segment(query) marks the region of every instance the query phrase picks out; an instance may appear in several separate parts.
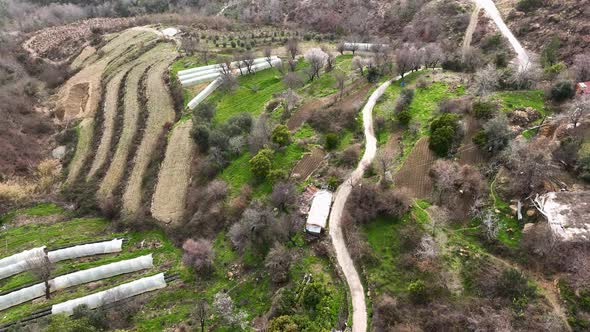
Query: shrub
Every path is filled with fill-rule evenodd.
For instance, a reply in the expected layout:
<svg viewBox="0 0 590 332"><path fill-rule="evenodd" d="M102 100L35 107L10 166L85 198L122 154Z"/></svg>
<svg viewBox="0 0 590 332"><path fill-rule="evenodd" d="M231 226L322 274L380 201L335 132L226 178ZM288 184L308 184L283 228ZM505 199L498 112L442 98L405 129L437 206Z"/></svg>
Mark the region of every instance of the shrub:
<svg viewBox="0 0 590 332"><path fill-rule="evenodd" d="M526 12L530 12L535 10L543 6L544 2L544 0L520 0L517 4L516 9L519 11Z"/></svg>
<svg viewBox="0 0 590 332"><path fill-rule="evenodd" d="M417 280L410 283L407 288L408 294L409 292L409 297L412 302L416 304L422 304L428 302L429 296L426 284L421 280Z"/></svg>
<svg viewBox="0 0 590 332"><path fill-rule="evenodd" d="M290 140L290 132L287 126L280 124L282 125L277 125L273 130L271 136L273 143L277 144L280 146L284 146L288 144Z"/></svg>
<svg viewBox="0 0 590 332"><path fill-rule="evenodd" d="M575 93L574 86L573 82L568 80L562 80L552 85L550 95L551 95L551 99L555 101L560 102L573 97Z"/></svg>
<svg viewBox="0 0 590 332"><path fill-rule="evenodd" d="M193 126L191 130L191 135L193 139L199 148L201 152L205 152L209 149L209 145L210 129L208 125L201 123L197 122L193 122Z"/></svg>
<svg viewBox="0 0 590 332"><path fill-rule="evenodd" d="M273 150L266 148L259 150L257 154L249 161L252 172L259 178L264 178L268 176L271 170L272 166Z"/></svg>
<svg viewBox="0 0 590 332"><path fill-rule="evenodd" d="M511 300L520 298L525 297L530 298L535 295L535 288L529 284L527 279L522 272L513 268L511 268L504 271L500 277L497 283L496 291L498 295Z"/></svg>
<svg viewBox="0 0 590 332"><path fill-rule="evenodd" d="M334 133L327 133L325 137L325 148L328 150L333 150L338 146L339 140L338 135Z"/></svg>
<svg viewBox="0 0 590 332"><path fill-rule="evenodd" d="M431 135L429 142L429 146L431 150L435 152L438 156L442 157L447 156L452 148L455 138L455 131L452 127L448 126L444 126L436 129Z"/></svg>
<svg viewBox="0 0 590 332"><path fill-rule="evenodd" d="M367 70L367 78L368 82L372 83L376 83L379 80L380 74L379 70L374 65Z"/></svg>
<svg viewBox="0 0 590 332"><path fill-rule="evenodd" d="M476 118L481 120L490 119L493 117L496 112L498 107L497 104L491 101L481 100L477 100L479 101L474 101L472 105L472 109Z"/></svg>
<svg viewBox="0 0 590 332"><path fill-rule="evenodd" d="M410 122L412 118L412 116L409 110L402 110L396 114L396 117L398 121L401 125L407 126Z"/></svg>
<svg viewBox="0 0 590 332"><path fill-rule="evenodd" d="M214 252L212 244L209 240L203 239L196 240L191 239L187 239L184 243L182 247L184 251L183 258L183 264L193 267L195 271L202 274L210 272L212 268L213 264L214 256Z"/></svg>
<svg viewBox="0 0 590 332"><path fill-rule="evenodd" d="M288 250L284 246L277 242L276 241L274 245L267 255L265 261L265 266L270 275L270 278L272 282L277 284L286 282L289 278L289 271L291 260L291 256Z"/></svg>

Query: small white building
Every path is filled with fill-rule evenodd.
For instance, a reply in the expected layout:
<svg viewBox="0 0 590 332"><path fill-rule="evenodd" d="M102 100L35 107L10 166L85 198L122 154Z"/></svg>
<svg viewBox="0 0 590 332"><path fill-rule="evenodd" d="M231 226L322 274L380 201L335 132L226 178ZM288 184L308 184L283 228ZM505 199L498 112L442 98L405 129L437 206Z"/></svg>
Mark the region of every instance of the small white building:
<svg viewBox="0 0 590 332"><path fill-rule="evenodd" d="M326 190L318 190L313 197L311 206L309 210L305 228L308 233L315 234L320 234L322 230L326 228L332 202L332 193Z"/></svg>

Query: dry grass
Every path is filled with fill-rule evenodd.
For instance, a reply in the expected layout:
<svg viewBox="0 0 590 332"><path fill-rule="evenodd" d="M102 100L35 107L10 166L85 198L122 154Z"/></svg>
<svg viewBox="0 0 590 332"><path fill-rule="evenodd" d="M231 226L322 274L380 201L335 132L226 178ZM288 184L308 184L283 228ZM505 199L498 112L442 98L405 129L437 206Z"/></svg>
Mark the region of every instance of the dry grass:
<svg viewBox="0 0 590 332"><path fill-rule="evenodd" d="M143 191L142 184L147 167L154 154L158 153L155 148L166 124L172 124L175 118L175 114L172 100L163 78L168 71L170 63L176 58L177 54L173 46L169 44L164 44L168 47L162 51L166 53L163 60L151 68L146 79L146 89L148 117L142 140L135 156L132 170L124 193L122 199L123 209L126 213L133 214L139 210Z"/></svg>
<svg viewBox="0 0 590 332"><path fill-rule="evenodd" d="M61 169L61 164L59 160L55 159L45 159L37 165L33 178L14 178L4 182L0 182L0 201L7 201L11 203L22 203L39 195L46 195L53 191L58 180Z"/></svg>
<svg viewBox="0 0 590 332"><path fill-rule="evenodd" d="M75 153L73 158L69 166L69 170L68 175L66 180L66 184L70 184L74 182L77 178L80 172L82 167L85 163L88 158L90 150L93 134L94 136L94 118L86 118L79 124L78 129L78 140Z"/></svg>
<svg viewBox="0 0 590 332"><path fill-rule="evenodd" d="M180 124L174 128L170 137L164 161L162 163L158 177L158 181L152 201L151 212L154 218L166 223L177 222L182 218L185 210L186 195L190 181L190 173L192 154L194 150L194 143L191 137L190 133L193 121L189 120Z"/></svg>

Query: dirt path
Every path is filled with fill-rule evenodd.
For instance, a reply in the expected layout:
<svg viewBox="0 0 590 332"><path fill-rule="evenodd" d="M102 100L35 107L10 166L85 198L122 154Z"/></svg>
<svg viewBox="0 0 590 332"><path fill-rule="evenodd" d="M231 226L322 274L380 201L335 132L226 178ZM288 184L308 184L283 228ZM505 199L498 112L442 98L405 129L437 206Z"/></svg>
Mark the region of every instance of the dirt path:
<svg viewBox="0 0 590 332"><path fill-rule="evenodd" d="M385 91L392 81L388 81L379 86L376 91L372 93L362 111L365 138L366 140L365 151L361 160L357 167L337 190L329 220L329 232L335 250L338 263L341 268L349 287L353 307L352 328L352 332L367 332L367 315L364 289L351 257L346 246L341 226L341 219L347 199L353 187L362 177L366 168L370 165L375 156L377 148L377 141L374 133L372 111L379 98ZM400 79L399 75L394 80Z"/></svg>
<svg viewBox="0 0 590 332"><path fill-rule="evenodd" d="M192 154L194 150L194 144L190 134L193 122L189 120L178 125L172 130L164 160L161 165L160 171L158 177L158 182L152 199L151 212L153 217L160 221L167 223L173 223L179 221L182 217L184 213L186 199L186 195L190 181L190 173Z"/></svg>
<svg viewBox="0 0 590 332"><path fill-rule="evenodd" d="M143 137L136 154L134 158L133 167L122 198L122 209L125 214L132 215L139 210L141 203L143 189L142 184L144 176L153 155L156 151L154 150L163 131L166 123L173 124L175 115L172 98L169 93L163 78L168 71L169 66L178 54L170 44L165 44L167 47L162 50L163 54L163 59L150 69L147 74L146 83L146 91L148 116Z"/></svg>
<svg viewBox="0 0 590 332"><path fill-rule="evenodd" d="M466 52L469 48L471 44L473 33L474 32L478 22L479 14L481 8L479 4L476 4L476 5L471 15L469 24L466 30L463 42L463 54L467 53Z"/></svg>
<svg viewBox="0 0 590 332"><path fill-rule="evenodd" d="M517 54L517 58L519 66L522 69L527 67L530 61L529 57L524 49L518 40L511 31L505 23L502 18L497 8L492 0L474 0L476 4L483 8L488 16L493 19L501 33L506 37L514 49Z"/></svg>

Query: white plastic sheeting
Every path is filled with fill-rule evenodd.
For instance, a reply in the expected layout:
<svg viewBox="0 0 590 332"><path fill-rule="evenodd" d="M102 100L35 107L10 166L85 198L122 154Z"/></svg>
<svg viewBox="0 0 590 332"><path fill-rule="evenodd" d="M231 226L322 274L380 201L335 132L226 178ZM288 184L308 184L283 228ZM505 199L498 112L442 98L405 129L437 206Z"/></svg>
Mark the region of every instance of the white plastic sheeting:
<svg viewBox="0 0 590 332"><path fill-rule="evenodd" d="M59 314L63 313L67 315L71 315L76 307L82 305L86 305L91 309L97 308L106 304L112 303L151 291L166 287L164 272L153 276L140 279L124 284L115 287L110 289L86 296L77 299L71 300L58 304L52 306L51 313L54 314Z"/></svg>
<svg viewBox="0 0 590 332"><path fill-rule="evenodd" d="M329 214L332 202L332 193L326 190L319 190L314 196L309 212L306 224L306 231L313 233L318 234L326 227Z"/></svg>
<svg viewBox="0 0 590 332"><path fill-rule="evenodd" d="M362 43L344 43L344 48L347 50L352 50L354 45L355 47L356 45L356 49L362 51L371 51L374 45L379 45L383 47L388 47L388 45L386 44L382 44Z"/></svg>
<svg viewBox="0 0 590 332"><path fill-rule="evenodd" d="M39 255L44 255L44 251L45 247L43 246L44 247L40 247L20 252L11 256L0 259L0 268L1 268L21 262L26 260L32 257L35 257Z"/></svg>
<svg viewBox="0 0 590 332"><path fill-rule="evenodd" d="M193 109L212 93L221 83L221 78L218 78L212 82L187 104L190 109Z"/></svg>
<svg viewBox="0 0 590 332"><path fill-rule="evenodd" d="M183 70L179 71L178 74L179 78L188 77L197 73L201 73L213 70L217 71L221 68L221 64L213 64L211 65L204 66ZM263 63L267 60L265 56L264 58L257 58L253 60L253 64ZM238 61L231 62L231 67L238 67L239 63ZM271 61L278 60L278 56L271 56Z"/></svg>
<svg viewBox="0 0 590 332"><path fill-rule="evenodd" d="M114 239L112 240L88 244L78 245L70 247L49 252L48 255L50 262L56 262L76 258L95 255L119 252L122 250L122 239Z"/></svg>
<svg viewBox="0 0 590 332"><path fill-rule="evenodd" d="M4 279L28 270L29 267L26 260L4 267L0 268L0 279Z"/></svg>
<svg viewBox="0 0 590 332"><path fill-rule="evenodd" d="M151 254L131 259L117 262L76 272L57 277L50 281L50 291L52 292L79 285L123 274L134 272L153 267L153 259ZM45 292L45 287L43 283L39 283L29 287L23 288L7 294L0 296L0 311L22 303L44 296Z"/></svg>
<svg viewBox="0 0 590 332"><path fill-rule="evenodd" d="M220 76L221 76L220 65L208 65L210 66L199 67L179 72L179 79L182 85L186 87L214 80ZM266 58L259 58L254 60L251 71L255 72L260 70L269 68L271 65L266 60ZM243 74L247 74L246 67L238 65L238 62L233 62L232 67L233 73L237 75L239 73L239 69L241 66ZM270 63L274 66L279 65L281 61L277 56L273 56Z"/></svg>

